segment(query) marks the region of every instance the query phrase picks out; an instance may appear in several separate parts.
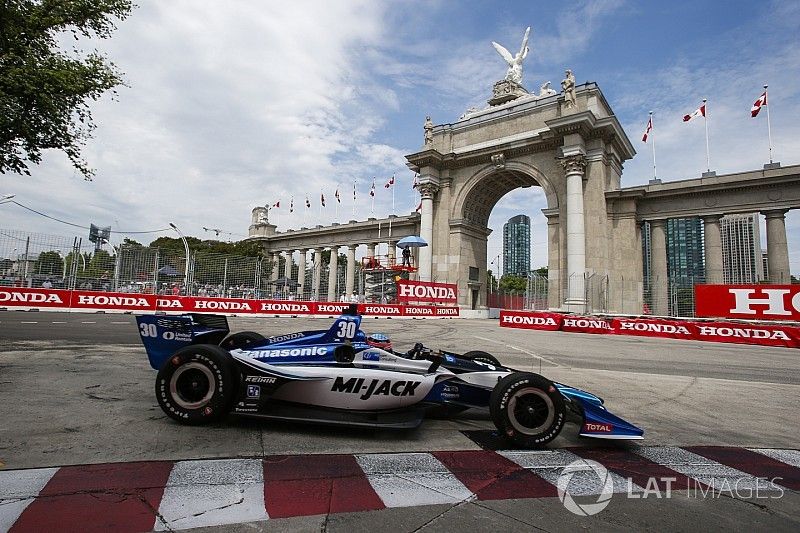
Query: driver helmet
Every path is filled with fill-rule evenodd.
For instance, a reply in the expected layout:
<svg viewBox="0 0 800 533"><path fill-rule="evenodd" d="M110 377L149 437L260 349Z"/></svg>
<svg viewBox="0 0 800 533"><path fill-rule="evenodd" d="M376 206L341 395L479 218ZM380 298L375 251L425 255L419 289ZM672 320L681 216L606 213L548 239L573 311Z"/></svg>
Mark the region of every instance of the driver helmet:
<svg viewBox="0 0 800 533"><path fill-rule="evenodd" d="M381 333L376 333L369 335L366 339L367 344L374 347L385 350L391 350L391 341L389 336L385 334Z"/></svg>

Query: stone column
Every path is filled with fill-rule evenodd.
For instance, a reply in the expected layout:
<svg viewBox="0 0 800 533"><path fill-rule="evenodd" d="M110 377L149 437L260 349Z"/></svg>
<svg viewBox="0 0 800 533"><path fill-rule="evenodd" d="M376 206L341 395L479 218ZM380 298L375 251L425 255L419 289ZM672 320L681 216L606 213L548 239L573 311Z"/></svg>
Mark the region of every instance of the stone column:
<svg viewBox="0 0 800 533"><path fill-rule="evenodd" d="M659 316L666 316L668 313L668 274L666 248L666 220L650 220L651 240L651 261L650 288L652 304L652 314Z"/></svg>
<svg viewBox="0 0 800 533"><path fill-rule="evenodd" d="M284 276L287 280L291 280L291 274L293 262L292 257L293 252L290 250L286 252L284 270ZM286 285L278 288L283 299L288 295L288 285Z"/></svg>
<svg viewBox="0 0 800 533"><path fill-rule="evenodd" d="M720 225L720 219L722 215L709 215L701 217L704 223L704 247L705 269L705 282L709 284L720 284L724 283L723 270L723 260L722 245Z"/></svg>
<svg viewBox="0 0 800 533"><path fill-rule="evenodd" d="M368 243L367 246L367 257L371 257L373 258L375 257L376 243Z"/></svg>
<svg viewBox="0 0 800 533"><path fill-rule="evenodd" d="M772 284L791 284L788 248L786 235L785 218L787 210L781 209L763 212L766 218L766 233L768 262L769 280ZM760 253L757 259L760 260Z"/></svg>
<svg viewBox="0 0 800 533"><path fill-rule="evenodd" d="M322 258L322 251L320 247L314 250L313 269L313 274L312 297L315 301L320 301L320 284L321 280Z"/></svg>
<svg viewBox="0 0 800 533"><path fill-rule="evenodd" d="M347 264L345 288L345 294L348 300L354 291L355 271L355 250L358 245L347 245L347 250L346 254L347 260Z"/></svg>
<svg viewBox="0 0 800 533"><path fill-rule="evenodd" d="M566 176L566 185L567 219L566 223L567 237L567 271L568 279L567 308L574 307L574 310L583 311L585 306L585 295L584 278L586 270L585 247L586 249L585 236L583 181L586 165L586 158L582 155L574 155L561 160Z"/></svg>
<svg viewBox="0 0 800 533"><path fill-rule="evenodd" d="M420 229L420 236L429 245L419 249L418 256L419 269L418 274L418 279L422 281L431 281L432 266L433 214L433 199L439 188L435 184L425 183L418 187L421 195L422 203Z"/></svg>
<svg viewBox="0 0 800 533"><path fill-rule="evenodd" d="M339 296L337 293L338 267L338 246L332 246L329 265L329 276L327 298L329 302L339 301Z"/></svg>
<svg viewBox="0 0 800 533"><path fill-rule="evenodd" d="M298 298L302 299L304 298L305 278L306 257L307 249L300 249L299 252L298 273L298 277L297 281L298 283L297 292Z"/></svg>
<svg viewBox="0 0 800 533"><path fill-rule="evenodd" d="M390 240L388 243L388 264L390 267L394 265L396 260L395 258L396 250L396 241Z"/></svg>
<svg viewBox="0 0 800 533"><path fill-rule="evenodd" d="M271 256L272 263L271 280L274 281L279 277L279 266L280 252L272 252Z"/></svg>

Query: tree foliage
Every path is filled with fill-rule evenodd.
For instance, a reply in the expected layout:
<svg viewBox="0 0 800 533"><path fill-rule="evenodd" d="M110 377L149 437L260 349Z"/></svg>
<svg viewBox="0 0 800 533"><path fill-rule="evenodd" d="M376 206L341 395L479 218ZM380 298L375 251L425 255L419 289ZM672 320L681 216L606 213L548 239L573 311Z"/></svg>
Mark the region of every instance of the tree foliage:
<svg viewBox="0 0 800 533"><path fill-rule="evenodd" d="M501 291L512 293L522 293L526 291L527 287L527 278L522 276L505 275L500 278L499 287Z"/></svg>
<svg viewBox="0 0 800 533"><path fill-rule="evenodd" d="M0 173L30 174L29 164L40 164L43 150L53 149L62 151L85 179L90 180L94 173L80 153L94 128L89 102L99 99L105 92L123 83L121 74L114 64L97 51L85 54L76 49L70 54L59 48L59 38L69 33L77 40L81 38L108 38L115 28L115 20L125 20L134 6L130 0L3 0L0 4Z"/></svg>

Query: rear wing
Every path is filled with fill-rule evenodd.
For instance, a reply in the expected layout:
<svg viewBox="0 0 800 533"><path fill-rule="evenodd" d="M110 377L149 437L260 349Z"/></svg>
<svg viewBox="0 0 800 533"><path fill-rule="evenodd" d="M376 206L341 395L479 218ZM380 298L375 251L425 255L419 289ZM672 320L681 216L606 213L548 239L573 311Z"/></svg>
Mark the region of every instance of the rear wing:
<svg viewBox="0 0 800 533"><path fill-rule="evenodd" d="M219 344L228 334L230 330L225 316L219 315L184 314L175 316L157 315L138 315L136 318L140 337L147 353L151 368L160 369L166 359L179 349L194 344Z"/></svg>

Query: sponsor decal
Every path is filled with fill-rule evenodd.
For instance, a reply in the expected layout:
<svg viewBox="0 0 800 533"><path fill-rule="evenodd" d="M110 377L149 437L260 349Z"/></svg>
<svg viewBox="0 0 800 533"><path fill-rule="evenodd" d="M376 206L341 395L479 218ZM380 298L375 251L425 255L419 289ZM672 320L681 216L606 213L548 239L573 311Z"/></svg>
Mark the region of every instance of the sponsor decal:
<svg viewBox="0 0 800 533"><path fill-rule="evenodd" d="M260 386L258 385L248 385L247 388L247 398L252 399L256 399L260 398Z"/></svg>
<svg viewBox="0 0 800 533"><path fill-rule="evenodd" d="M288 313L310 313L311 310L308 304L302 303L269 302L261 302L260 311Z"/></svg>
<svg viewBox="0 0 800 533"><path fill-rule="evenodd" d="M304 333L295 333L279 336L274 336L267 339L269 343L276 343L285 341L299 338L304 337Z"/></svg>
<svg viewBox="0 0 800 533"><path fill-rule="evenodd" d="M705 317L716 317L773 320L800 320L800 286L790 285L765 286L761 285L695 285L696 316Z"/></svg>
<svg viewBox="0 0 800 533"><path fill-rule="evenodd" d="M638 321L628 321L620 319L618 321L620 332L626 331L663 334L680 335L692 335L687 327L683 325L678 325L667 323L662 323Z"/></svg>
<svg viewBox="0 0 800 533"><path fill-rule="evenodd" d="M441 398L447 400L454 400L459 398L459 392L460 392L458 387L453 385L444 385L442 389Z"/></svg>
<svg viewBox="0 0 800 533"><path fill-rule="evenodd" d="M436 316L459 316L459 308L455 307L451 308L443 307L436 307Z"/></svg>
<svg viewBox="0 0 800 533"><path fill-rule="evenodd" d="M457 303L457 285L451 284L405 280L397 280L398 300L402 302L415 301L420 302L443 303Z"/></svg>
<svg viewBox="0 0 800 533"><path fill-rule="evenodd" d="M211 299L193 299L194 309L201 310L239 311L245 311L252 312L253 310L249 303L242 301L231 301Z"/></svg>
<svg viewBox="0 0 800 533"><path fill-rule="evenodd" d="M608 321L601 319L597 319L586 317L565 317L562 324L562 329L574 329L579 331L592 332L599 330L613 331L612 325Z"/></svg>
<svg viewBox="0 0 800 533"><path fill-rule="evenodd" d="M404 396L414 396L416 388L422 383L419 381L407 381L403 380L395 381L388 379L377 379L367 380L364 378L350 378L346 381L341 377L337 377L334 382L330 391L337 392L356 394L364 393L360 396L360 400L366 400L373 396L381 395Z"/></svg>
<svg viewBox="0 0 800 533"><path fill-rule="evenodd" d="M317 304L317 313L325 313L340 314L347 310L350 304L325 303Z"/></svg>
<svg viewBox="0 0 800 533"><path fill-rule="evenodd" d="M531 325L554 326L558 326L557 322L551 317L530 316L508 315L504 315L501 320L501 323L506 324L520 324Z"/></svg>
<svg viewBox="0 0 800 533"><path fill-rule="evenodd" d="M167 299L157 298L157 308L178 308L182 309L183 307L179 299Z"/></svg>
<svg viewBox="0 0 800 533"><path fill-rule="evenodd" d="M363 353L362 359L366 361L378 361L380 360L380 356L379 352L365 351L361 353Z"/></svg>
<svg viewBox="0 0 800 533"><path fill-rule="evenodd" d="M445 357L444 357L446 361L452 363L456 362L456 358L450 355L445 355Z"/></svg>
<svg viewBox="0 0 800 533"><path fill-rule="evenodd" d="M190 333L170 331L166 331L161 335L164 340L176 341L181 342L192 342L192 337Z"/></svg>
<svg viewBox="0 0 800 533"><path fill-rule="evenodd" d="M93 295L79 294L77 304L80 305L104 307L132 307L147 308L152 306L146 298L140 297L121 296L111 295Z"/></svg>
<svg viewBox="0 0 800 533"><path fill-rule="evenodd" d="M0 290L0 302L7 303L37 303L60 304L64 303L58 294L46 292L13 292L6 290Z"/></svg>
<svg viewBox="0 0 800 533"><path fill-rule="evenodd" d="M418 307L408 306L405 310L407 315L427 315L432 316L435 314L433 308L427 307Z"/></svg>
<svg viewBox="0 0 800 533"><path fill-rule="evenodd" d="M583 432L592 432L611 433L613 430L613 424L594 423L586 422L583 427Z"/></svg>
<svg viewBox="0 0 800 533"><path fill-rule="evenodd" d="M272 384L276 383L276 377L258 376L250 375L245 378L245 382L250 383Z"/></svg>
<svg viewBox="0 0 800 533"><path fill-rule="evenodd" d="M713 336L718 337L750 339L750 338L757 339L784 340L789 341L790 337L783 331L779 329L761 329L733 327L724 327L706 326L700 325L698 328L698 334L701 336Z"/></svg>
<svg viewBox="0 0 800 533"><path fill-rule="evenodd" d="M362 314L394 315L401 315L401 308L392 306L382 306L366 305Z"/></svg>
<svg viewBox="0 0 800 533"><path fill-rule="evenodd" d="M251 351L245 350L241 351L255 358L297 357L305 357L326 355L328 351L327 347L313 346L315 347L294 348L290 348L270 350L255 350Z"/></svg>

